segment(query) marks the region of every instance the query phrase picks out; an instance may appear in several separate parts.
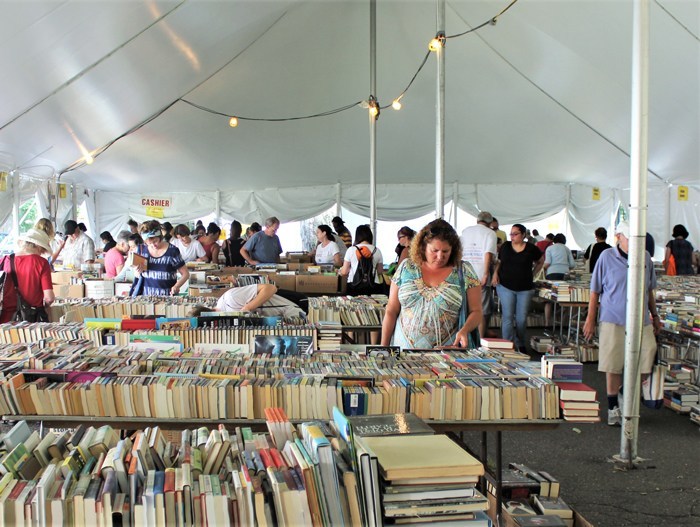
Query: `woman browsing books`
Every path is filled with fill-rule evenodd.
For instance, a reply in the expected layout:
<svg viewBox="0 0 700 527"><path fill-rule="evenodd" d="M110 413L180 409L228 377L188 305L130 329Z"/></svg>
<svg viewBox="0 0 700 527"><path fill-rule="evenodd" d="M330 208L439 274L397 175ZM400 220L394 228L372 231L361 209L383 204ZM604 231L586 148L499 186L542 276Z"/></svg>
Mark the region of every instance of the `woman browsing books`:
<svg viewBox="0 0 700 527"><path fill-rule="evenodd" d="M316 231L317 239L319 243L316 248L314 257L317 264L332 264L336 267L341 267L342 263L339 247L332 232L331 228L327 225L319 225Z"/></svg>
<svg viewBox="0 0 700 527"><path fill-rule="evenodd" d="M477 327L481 318L481 289L479 280L470 263L461 261L462 251L459 237L450 224L439 218L425 226L414 238L410 250L410 257L402 262L393 277L382 329L382 345L397 345L403 348L432 348L436 346L453 344L462 347L475 347L479 343L469 343L469 333ZM464 303L465 294L468 307L464 323L460 325L460 311Z"/></svg>
<svg viewBox="0 0 700 527"><path fill-rule="evenodd" d="M134 293L136 295L163 296L178 295L181 286L189 279L189 272L181 256L179 249L163 239L160 223L155 220L142 223L140 230L145 243L138 248L138 254L146 258L146 265L136 270L141 284ZM180 273L180 279L177 278L177 273Z"/></svg>

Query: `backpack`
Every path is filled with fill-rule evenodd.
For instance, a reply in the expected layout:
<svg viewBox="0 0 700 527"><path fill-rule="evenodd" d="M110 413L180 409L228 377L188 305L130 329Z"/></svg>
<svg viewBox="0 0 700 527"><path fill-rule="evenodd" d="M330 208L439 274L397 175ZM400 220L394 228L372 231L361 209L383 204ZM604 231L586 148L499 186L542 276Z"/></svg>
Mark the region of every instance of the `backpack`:
<svg viewBox="0 0 700 527"><path fill-rule="evenodd" d="M349 288L353 294L360 295L368 295L373 293L376 289L375 279L376 267L373 261L373 257L376 251L376 246L368 256L369 249L363 247L362 249L355 245L356 252L358 263L352 282L349 284Z"/></svg>

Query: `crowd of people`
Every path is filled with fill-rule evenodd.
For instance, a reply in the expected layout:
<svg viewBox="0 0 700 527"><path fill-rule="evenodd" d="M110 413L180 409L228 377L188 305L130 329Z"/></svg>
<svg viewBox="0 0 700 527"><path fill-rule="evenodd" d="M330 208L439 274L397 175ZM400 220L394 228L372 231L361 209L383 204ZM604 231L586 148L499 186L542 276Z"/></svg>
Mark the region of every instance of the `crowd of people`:
<svg viewBox="0 0 700 527"><path fill-rule="evenodd" d="M516 222L507 236L490 212L479 212L476 223L464 229L460 236L448 222L438 218L416 232L406 225L397 232L396 258L387 268L369 225L358 225L353 237L340 216L316 227L316 246L311 254L317 264L336 268L339 275L347 277L349 294L388 293L388 302L382 328L381 344L413 348L430 348L447 345L466 347L478 345L478 335L486 335L497 295L502 308L501 336L524 352L527 346L526 324L536 279L563 280L575 264L564 233L541 235ZM114 237L107 231L100 233L101 250L97 250L84 225L69 219L63 226L64 236L58 236L52 222L42 217L31 230L19 236L17 253L1 258L0 268L6 275L0 323L28 316L40 321L45 318L42 308L55 300L50 276L53 263L60 261L63 267L78 269L95 261L98 253L102 253L106 278L134 278L133 295L176 295L189 277L187 262L219 262L219 253L227 266L279 263L283 247L277 234L281 220L272 216L260 224L252 223L244 235L241 222L232 221L228 237L220 242L221 228L213 221L206 227L199 221L192 231L187 225L151 220L138 224L132 220ZM583 331L587 339L599 334L600 370L606 373L610 424L619 424L623 360L629 225L623 221L615 228L615 248L607 243L608 232L602 226L595 230L595 240L583 255L591 275L591 299ZM672 239L665 245L664 266L668 274L686 275L700 273L700 256L687 239L689 234L684 225L673 226ZM645 283L646 305L640 370L644 379L652 368L655 346L654 334L659 328L653 291L656 284L647 236ZM275 304L297 310L289 300L281 300L275 286L250 286L223 296L218 309L255 310ZM131 251L141 256L143 263L131 266L125 264Z"/></svg>

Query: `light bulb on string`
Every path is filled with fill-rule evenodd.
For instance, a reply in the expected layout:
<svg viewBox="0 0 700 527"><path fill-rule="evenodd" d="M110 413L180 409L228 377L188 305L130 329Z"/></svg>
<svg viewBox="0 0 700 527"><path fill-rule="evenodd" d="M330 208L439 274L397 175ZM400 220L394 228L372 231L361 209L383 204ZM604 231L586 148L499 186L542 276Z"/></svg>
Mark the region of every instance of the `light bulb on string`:
<svg viewBox="0 0 700 527"><path fill-rule="evenodd" d="M229 120L229 126L233 128L237 127L239 123L238 118L234 116L231 116Z"/></svg>
<svg viewBox="0 0 700 527"><path fill-rule="evenodd" d="M445 38L444 34L438 34L437 36L430 41L429 46L428 46L430 51L435 52L436 52L443 47L444 47L445 43Z"/></svg>
<svg viewBox="0 0 700 527"><path fill-rule="evenodd" d="M397 111L401 109L402 107L401 99L402 97L403 96L399 97L392 102L392 108Z"/></svg>
<svg viewBox="0 0 700 527"><path fill-rule="evenodd" d="M372 118L376 120L380 113L380 109L379 104L376 98L372 95L369 96L368 103L369 113Z"/></svg>
<svg viewBox="0 0 700 527"><path fill-rule="evenodd" d="M88 166L89 165L93 164L94 160L94 157L89 153L87 153L84 157L85 162Z"/></svg>

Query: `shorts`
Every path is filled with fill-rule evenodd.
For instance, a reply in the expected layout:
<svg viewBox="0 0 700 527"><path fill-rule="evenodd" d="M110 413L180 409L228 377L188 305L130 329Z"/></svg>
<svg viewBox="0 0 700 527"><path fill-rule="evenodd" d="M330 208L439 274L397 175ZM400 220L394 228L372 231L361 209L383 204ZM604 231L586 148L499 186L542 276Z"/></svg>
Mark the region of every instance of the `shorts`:
<svg viewBox="0 0 700 527"><path fill-rule="evenodd" d="M609 373L622 374L624 367L625 343L625 327L607 322L601 322L599 330L599 358L598 371ZM640 357L640 373L647 374L651 372L654 363L656 352L656 340L653 331L653 326L651 324L643 326Z"/></svg>
<svg viewBox="0 0 700 527"><path fill-rule="evenodd" d="M492 315L494 308L493 289L491 285L482 286L482 315L485 317Z"/></svg>

